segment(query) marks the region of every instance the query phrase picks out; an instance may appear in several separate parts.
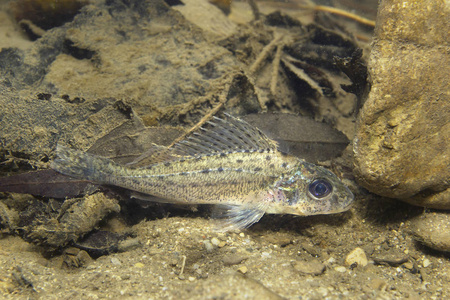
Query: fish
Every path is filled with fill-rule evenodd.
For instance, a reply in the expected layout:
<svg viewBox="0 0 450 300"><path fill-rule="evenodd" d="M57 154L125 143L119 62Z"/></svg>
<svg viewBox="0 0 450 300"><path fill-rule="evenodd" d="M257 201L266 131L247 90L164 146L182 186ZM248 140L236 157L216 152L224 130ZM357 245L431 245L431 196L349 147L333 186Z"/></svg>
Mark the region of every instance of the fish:
<svg viewBox="0 0 450 300"><path fill-rule="evenodd" d="M354 200L354 196L348 187L334 174L325 168L308 162L280 150L277 142L269 138L259 129L236 117L226 114L224 118L213 117L207 124L170 148L154 144L140 157L128 165L117 164L111 159L90 154L58 144L56 148L56 157L51 163L51 168L67 176L100 184L116 186L133 191L133 197L150 201L181 204L214 204L222 221L222 231L244 229L259 221L264 214L288 214L306 216L310 215L339 213L348 210Z"/></svg>

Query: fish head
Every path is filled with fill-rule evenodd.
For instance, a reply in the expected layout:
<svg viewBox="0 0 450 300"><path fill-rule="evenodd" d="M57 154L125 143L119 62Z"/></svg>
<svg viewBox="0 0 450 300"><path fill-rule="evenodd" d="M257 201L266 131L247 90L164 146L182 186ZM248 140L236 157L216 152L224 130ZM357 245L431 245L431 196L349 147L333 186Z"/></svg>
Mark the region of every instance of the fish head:
<svg viewBox="0 0 450 300"><path fill-rule="evenodd" d="M354 199L354 195L346 185L342 183L340 179L335 174L324 168L304 161L299 164L297 168L293 170L289 176L286 176L278 182L278 192L283 194L281 198L284 198L284 210L289 213L299 215L307 215L330 214L342 212L349 209Z"/></svg>

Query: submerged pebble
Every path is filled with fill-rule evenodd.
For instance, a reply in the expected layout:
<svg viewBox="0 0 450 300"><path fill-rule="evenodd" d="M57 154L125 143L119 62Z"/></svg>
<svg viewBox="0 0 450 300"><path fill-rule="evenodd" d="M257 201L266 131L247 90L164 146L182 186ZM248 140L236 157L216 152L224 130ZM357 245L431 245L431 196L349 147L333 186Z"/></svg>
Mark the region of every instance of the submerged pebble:
<svg viewBox="0 0 450 300"><path fill-rule="evenodd" d="M316 260L312 261L297 261L293 263L293 266L295 270L301 273L305 274L314 275L318 275L322 274L325 270L325 265L322 263Z"/></svg>
<svg viewBox="0 0 450 300"><path fill-rule="evenodd" d="M368 261L365 253L364 250L358 247L356 248L348 254L345 260L345 264L348 266L350 266L356 263L359 266L365 267L368 263Z"/></svg>
<svg viewBox="0 0 450 300"><path fill-rule="evenodd" d="M432 212L434 213L423 213L420 217L416 218L411 221L411 230L413 235L416 240L433 249L440 251L446 252L450 252L450 213Z"/></svg>

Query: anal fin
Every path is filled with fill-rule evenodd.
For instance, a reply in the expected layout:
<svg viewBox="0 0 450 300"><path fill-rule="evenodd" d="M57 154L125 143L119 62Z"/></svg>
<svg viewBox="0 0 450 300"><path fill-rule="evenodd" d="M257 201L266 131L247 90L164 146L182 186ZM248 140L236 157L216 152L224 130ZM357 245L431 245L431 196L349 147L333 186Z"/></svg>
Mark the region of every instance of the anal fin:
<svg viewBox="0 0 450 300"><path fill-rule="evenodd" d="M133 198L138 199L143 201L159 203L176 204L187 204L184 202L182 202L174 200L163 198L156 196L151 195L138 192L134 191L131 191L130 198Z"/></svg>

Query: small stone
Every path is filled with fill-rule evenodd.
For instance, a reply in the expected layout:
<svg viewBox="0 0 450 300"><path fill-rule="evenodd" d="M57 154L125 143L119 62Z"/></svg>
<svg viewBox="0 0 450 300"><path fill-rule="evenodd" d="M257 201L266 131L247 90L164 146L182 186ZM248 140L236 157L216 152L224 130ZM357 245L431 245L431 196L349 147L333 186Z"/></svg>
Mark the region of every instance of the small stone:
<svg viewBox="0 0 450 300"><path fill-rule="evenodd" d="M386 286L387 285L386 281L383 280L379 278L375 278L371 280L370 284L373 289L378 290L383 290Z"/></svg>
<svg viewBox="0 0 450 300"><path fill-rule="evenodd" d="M333 269L336 271L342 273L346 272L348 270L343 266L338 266Z"/></svg>
<svg viewBox="0 0 450 300"><path fill-rule="evenodd" d="M121 265L121 261L117 258L116 257L112 257L111 259L111 263L114 265Z"/></svg>
<svg viewBox="0 0 450 300"><path fill-rule="evenodd" d="M66 249L65 248L64 253L67 255L76 256L80 251L80 249L74 247L70 247Z"/></svg>
<svg viewBox="0 0 450 300"><path fill-rule="evenodd" d="M120 252L124 252L129 251L142 247L142 245L139 239L135 238L130 238L123 241L119 242L118 247L118 251Z"/></svg>
<svg viewBox="0 0 450 300"><path fill-rule="evenodd" d="M388 250L378 254L374 255L371 257L375 264L388 265L395 267L396 267L408 261L409 257L408 255L398 251L398 249L390 249Z"/></svg>
<svg viewBox="0 0 450 300"><path fill-rule="evenodd" d="M218 246L220 243L219 239L218 239L215 237L214 236L211 240L211 244L215 246Z"/></svg>
<svg viewBox="0 0 450 300"><path fill-rule="evenodd" d="M134 264L135 267L139 268L143 268L146 266L142 263L138 262L139 263Z"/></svg>
<svg viewBox="0 0 450 300"><path fill-rule="evenodd" d="M413 263L409 262L407 262L403 264L404 267L409 270L412 270L414 267Z"/></svg>
<svg viewBox="0 0 450 300"><path fill-rule="evenodd" d="M195 277L191 276L187 278L189 279L188 280L191 282L195 281Z"/></svg>
<svg viewBox="0 0 450 300"><path fill-rule="evenodd" d="M241 266L241 267L237 269L237 271L243 274L246 274L248 272L248 268L245 266Z"/></svg>
<svg viewBox="0 0 450 300"><path fill-rule="evenodd" d="M235 265L239 264L248 258L247 256L236 254L231 254L224 257L223 257L222 261L226 267L227 266Z"/></svg>
<svg viewBox="0 0 450 300"><path fill-rule="evenodd" d="M225 241L221 241L218 245L219 248L224 248L222 247L226 246L226 242Z"/></svg>
<svg viewBox="0 0 450 300"><path fill-rule="evenodd" d="M428 247L436 250L446 252L450 252L450 214L442 212L433 212L431 213L425 213L411 221L411 230L413 235L416 240L422 243Z"/></svg>
<svg viewBox="0 0 450 300"><path fill-rule="evenodd" d="M277 245L281 247L284 247L290 244L292 244L292 237L287 233L282 233L278 232L264 237L266 241L274 245Z"/></svg>
<svg viewBox="0 0 450 300"><path fill-rule="evenodd" d="M315 275L319 275L323 273L325 269L325 265L322 263L318 261L297 261L293 263L293 265L294 269L299 272L306 274Z"/></svg>
<svg viewBox="0 0 450 300"><path fill-rule="evenodd" d="M431 265L431 261L430 263L429 259L424 259L422 263L423 267L426 268Z"/></svg>
<svg viewBox="0 0 450 300"><path fill-rule="evenodd" d="M329 259L325 261L325 265L330 265L335 263L336 261L334 257L330 257Z"/></svg>
<svg viewBox="0 0 450 300"><path fill-rule="evenodd" d="M205 248L207 252L212 252L214 250L214 246L213 245L210 241L206 240L204 241L203 241Z"/></svg>
<svg viewBox="0 0 450 300"><path fill-rule="evenodd" d="M86 251L82 250L77 254L77 259L79 262L80 266L85 266L89 264L94 261L91 257Z"/></svg>
<svg viewBox="0 0 450 300"><path fill-rule="evenodd" d="M321 254L320 248L319 250L318 247L317 247L308 243L302 243L301 246L306 252L315 257L319 257Z"/></svg>
<svg viewBox="0 0 450 300"><path fill-rule="evenodd" d="M350 266L356 263L359 266L365 267L368 263L368 261L365 253L364 250L358 247L348 254L345 260L345 264L348 266Z"/></svg>
<svg viewBox="0 0 450 300"><path fill-rule="evenodd" d="M324 298L329 294L329 290L327 288L323 287L320 287L316 289L317 293L322 297L320 298Z"/></svg>

